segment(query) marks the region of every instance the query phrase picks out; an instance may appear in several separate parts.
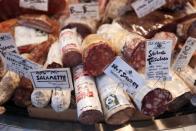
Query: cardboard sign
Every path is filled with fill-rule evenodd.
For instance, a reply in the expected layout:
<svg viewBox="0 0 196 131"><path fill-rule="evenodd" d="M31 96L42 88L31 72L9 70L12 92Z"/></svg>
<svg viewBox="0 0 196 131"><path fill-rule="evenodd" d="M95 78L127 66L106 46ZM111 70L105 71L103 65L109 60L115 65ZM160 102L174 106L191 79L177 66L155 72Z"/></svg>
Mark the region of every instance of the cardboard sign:
<svg viewBox="0 0 196 131"><path fill-rule="evenodd" d="M144 79L131 67L119 57L115 57L117 58L108 66L104 72L105 72L105 74L112 78L114 81L122 83L124 89L132 96L134 96L135 95L137 91L141 89L145 83Z"/></svg>
<svg viewBox="0 0 196 131"><path fill-rule="evenodd" d="M17 54L13 53L9 52L11 53L5 53L5 59L6 67L7 69L17 73L22 76L26 77L26 78L30 79L29 75L29 71L34 69L38 69L41 68L41 65L35 63L29 60L25 59L21 56Z"/></svg>
<svg viewBox="0 0 196 131"><path fill-rule="evenodd" d="M151 80L170 80L171 78L169 72L171 59L172 47L172 41L170 40L150 40L146 42L146 48L147 46L146 53L146 79Z"/></svg>
<svg viewBox="0 0 196 131"><path fill-rule="evenodd" d="M98 19L99 19L99 6L98 2L93 2L91 3L87 3L71 4L69 7L70 13L70 17L75 18L81 19L82 18Z"/></svg>
<svg viewBox="0 0 196 131"><path fill-rule="evenodd" d="M14 41L14 40L11 34L9 33L0 33L0 52L2 53L11 52L15 53L19 53Z"/></svg>
<svg viewBox="0 0 196 131"><path fill-rule="evenodd" d="M147 15L148 14L154 11L159 8L165 4L166 4L166 1L164 0L139 0L135 1L133 4L132 2L132 6L136 13L139 18L140 18Z"/></svg>
<svg viewBox="0 0 196 131"><path fill-rule="evenodd" d="M53 89L58 88L65 89L69 88L69 89L73 90L73 86L71 73L70 68L62 68L58 69L51 69L35 70L30 70L31 80L33 84L34 88L49 89Z"/></svg>
<svg viewBox="0 0 196 131"><path fill-rule="evenodd" d="M175 71L179 71L179 72L183 70L185 66L186 67L187 66L192 56L196 49L196 38L189 37L186 41L186 42L178 55L176 60L173 66L173 68Z"/></svg>
<svg viewBox="0 0 196 131"><path fill-rule="evenodd" d="M25 8L31 9L44 11L48 11L48 0L20 0L19 6Z"/></svg>

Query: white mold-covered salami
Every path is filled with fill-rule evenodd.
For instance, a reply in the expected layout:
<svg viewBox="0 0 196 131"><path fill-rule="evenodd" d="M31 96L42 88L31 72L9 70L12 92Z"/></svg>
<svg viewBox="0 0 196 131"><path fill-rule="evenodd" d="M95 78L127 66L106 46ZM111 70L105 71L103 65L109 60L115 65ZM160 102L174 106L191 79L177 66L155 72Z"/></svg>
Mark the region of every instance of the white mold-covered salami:
<svg viewBox="0 0 196 131"><path fill-rule="evenodd" d="M51 98L52 91L47 89L42 90L44 89L34 89L34 90L31 95L31 99L32 105L38 108L43 108L47 106Z"/></svg>
<svg viewBox="0 0 196 131"><path fill-rule="evenodd" d="M109 124L118 125L123 124L130 120L130 119L135 111L135 109L133 105L130 101L130 98L128 97L127 96L120 85L107 76L106 75L102 75L98 77L97 76L96 81L99 93L101 100L105 118L105 121Z"/></svg>
<svg viewBox="0 0 196 131"><path fill-rule="evenodd" d="M78 66L73 68L74 80L75 93L77 106L77 112L79 121L84 124L94 124L97 122L98 122L103 119L103 115L101 105L95 83L94 78L89 75L88 73L84 72L83 67L83 65L78 65Z"/></svg>
<svg viewBox="0 0 196 131"><path fill-rule="evenodd" d="M103 72L107 65L109 65L114 59L117 53L116 54L116 49L114 44L100 36L101 35L94 34L90 34L92 35L87 36L84 40L82 44L83 52L83 58L84 68L89 74L93 76L97 76L103 73Z"/></svg>
<svg viewBox="0 0 196 131"><path fill-rule="evenodd" d="M61 55L59 52L60 50L60 45L58 41L57 41L51 45L47 58L46 63L45 61L44 67L49 68L59 68L63 67Z"/></svg>
<svg viewBox="0 0 196 131"><path fill-rule="evenodd" d="M63 90L59 90L55 89L57 90L53 90L51 102L51 105L54 111L57 112L61 112L67 110L69 108L71 100L71 90L69 89Z"/></svg>
<svg viewBox="0 0 196 131"><path fill-rule="evenodd" d="M12 96L15 90L18 86L20 82L20 78L19 75L11 71L7 71L5 75L3 77L0 82L0 105L1 105L8 101Z"/></svg>
<svg viewBox="0 0 196 131"><path fill-rule="evenodd" d="M81 63L82 63L82 54L81 47L82 39L78 33L77 33L75 28L73 29L64 29L61 31L59 39L60 43L60 49L63 65L65 67L72 67L77 65Z"/></svg>
<svg viewBox="0 0 196 131"><path fill-rule="evenodd" d="M183 80L184 80L184 81L195 95L196 93L196 70L195 70L192 68L188 66L186 67L185 67L183 71L179 72L176 72L177 75Z"/></svg>

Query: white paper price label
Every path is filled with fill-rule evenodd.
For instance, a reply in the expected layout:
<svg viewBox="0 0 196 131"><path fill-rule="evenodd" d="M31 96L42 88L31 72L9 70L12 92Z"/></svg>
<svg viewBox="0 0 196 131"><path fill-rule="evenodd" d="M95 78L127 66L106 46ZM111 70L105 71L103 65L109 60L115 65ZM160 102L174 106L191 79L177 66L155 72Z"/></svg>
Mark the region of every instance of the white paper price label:
<svg viewBox="0 0 196 131"><path fill-rule="evenodd" d="M70 13L70 17L81 19L79 18L88 18L95 19L99 19L99 7L98 2L93 2L91 3L85 3L75 4L71 4L69 7Z"/></svg>
<svg viewBox="0 0 196 131"><path fill-rule="evenodd" d="M0 33L0 52L5 52L3 53L9 52L18 53L18 51L13 38L11 34L9 33Z"/></svg>
<svg viewBox="0 0 196 131"><path fill-rule="evenodd" d="M6 67L7 69L15 72L22 76L26 77L26 78L30 79L29 72L30 70L37 69L41 68L41 65L35 63L29 60L25 59L21 56L17 54L13 53L6 53L5 56Z"/></svg>
<svg viewBox="0 0 196 131"><path fill-rule="evenodd" d="M176 71L182 71L184 67L186 67L188 64L192 56L196 49L196 38L189 37L186 41L185 45L183 47L178 55L176 60L173 66L173 69Z"/></svg>
<svg viewBox="0 0 196 131"><path fill-rule="evenodd" d="M135 1L133 4L132 2L132 6L136 13L139 18L140 18L154 11L159 8L165 4L166 4L166 1L164 0L139 0Z"/></svg>
<svg viewBox="0 0 196 131"><path fill-rule="evenodd" d="M146 53L146 79L151 80L171 80L171 78L169 72L171 59L172 47L172 41L170 40L150 40L146 42L146 48L147 46Z"/></svg>
<svg viewBox="0 0 196 131"><path fill-rule="evenodd" d="M19 6L25 8L31 9L44 11L48 11L48 0L20 0Z"/></svg>
<svg viewBox="0 0 196 131"><path fill-rule="evenodd" d="M117 58L108 66L104 72L105 72L105 74L112 78L115 81L122 83L124 90L126 90L130 95L134 97L137 91L141 89L145 83L144 79L131 67L119 57L115 57Z"/></svg>
<svg viewBox="0 0 196 131"><path fill-rule="evenodd" d="M35 70L30 70L31 80L33 84L34 88L51 89L59 88L60 89L69 89L73 90L73 86L71 73L70 68L62 68L58 69L51 69Z"/></svg>

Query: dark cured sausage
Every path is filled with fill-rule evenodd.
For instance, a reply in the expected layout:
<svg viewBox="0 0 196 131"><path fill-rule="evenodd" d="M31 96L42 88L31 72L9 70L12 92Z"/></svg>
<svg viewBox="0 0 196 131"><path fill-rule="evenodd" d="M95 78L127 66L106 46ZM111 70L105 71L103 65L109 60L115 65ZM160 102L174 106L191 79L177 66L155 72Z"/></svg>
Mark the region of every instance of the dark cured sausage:
<svg viewBox="0 0 196 131"><path fill-rule="evenodd" d="M87 36L84 40L82 44L83 51L83 55L84 69L91 75L96 76L102 74L107 65L109 65L114 59L117 53L116 52L115 46L112 45L112 43L106 40L99 35L93 34L88 36Z"/></svg>

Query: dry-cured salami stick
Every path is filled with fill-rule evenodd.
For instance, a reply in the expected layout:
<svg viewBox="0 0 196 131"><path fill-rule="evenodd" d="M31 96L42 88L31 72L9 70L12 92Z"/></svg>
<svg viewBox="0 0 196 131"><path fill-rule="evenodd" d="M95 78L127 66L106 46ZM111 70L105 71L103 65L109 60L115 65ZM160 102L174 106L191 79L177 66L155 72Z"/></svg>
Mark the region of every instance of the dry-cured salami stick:
<svg viewBox="0 0 196 131"><path fill-rule="evenodd" d="M127 97L127 96L120 85L107 76L106 75L102 75L98 77L97 76L96 81L99 94L102 104L104 114L106 123L114 125L120 125L125 123L130 120L130 119L133 115L135 113L135 109L133 105L130 101L129 97Z"/></svg>
<svg viewBox="0 0 196 131"><path fill-rule="evenodd" d="M115 57L117 53L116 52L115 46L109 41L103 38L100 35L92 34L88 36L83 40L82 46L83 52L83 57L84 69L91 75L96 76L102 74L106 66L110 64L113 60Z"/></svg>
<svg viewBox="0 0 196 131"><path fill-rule="evenodd" d="M66 67L73 67L79 65L81 62L82 64L82 48L81 50L82 39L78 33L77 33L75 28L73 29L65 29L61 31L59 39L60 45L60 49L62 60L63 66Z"/></svg>
<svg viewBox="0 0 196 131"><path fill-rule="evenodd" d="M101 105L95 83L94 78L84 71L83 66L84 65L78 65L78 66L73 68L74 80L75 94L76 98L77 108L78 119L81 123L86 124L94 124L102 120L103 119L103 115Z"/></svg>
<svg viewBox="0 0 196 131"><path fill-rule="evenodd" d="M0 83L0 105L1 105L8 101L12 96L14 92L18 86L20 82L20 78L19 75L11 71L7 71L7 72L1 80Z"/></svg>
<svg viewBox="0 0 196 131"><path fill-rule="evenodd" d="M51 90L47 90L43 89L45 90L41 89L34 89L34 90L31 95L31 99L32 105L38 108L43 108L47 106L50 100L52 93L52 91Z"/></svg>

